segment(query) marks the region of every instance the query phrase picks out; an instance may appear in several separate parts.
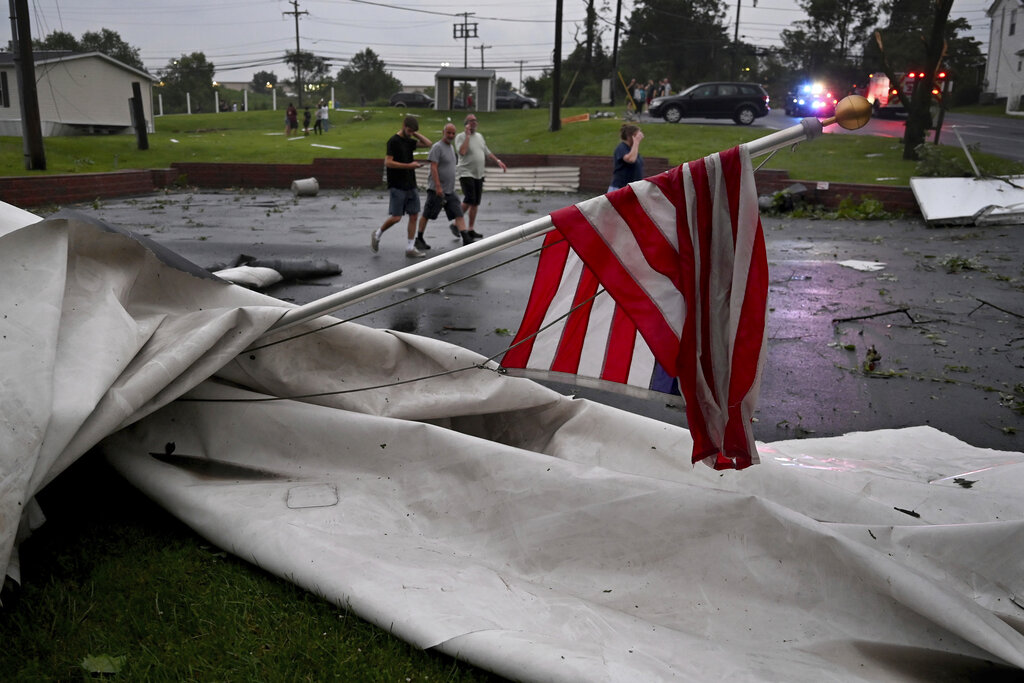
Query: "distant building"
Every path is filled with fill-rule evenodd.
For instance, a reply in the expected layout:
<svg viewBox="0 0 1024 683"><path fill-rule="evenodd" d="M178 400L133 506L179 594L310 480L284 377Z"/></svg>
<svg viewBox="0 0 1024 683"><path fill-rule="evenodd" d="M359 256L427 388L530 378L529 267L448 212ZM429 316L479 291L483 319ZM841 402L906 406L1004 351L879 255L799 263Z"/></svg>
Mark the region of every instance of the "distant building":
<svg viewBox="0 0 1024 683"><path fill-rule="evenodd" d="M152 89L155 78L146 72L130 66L99 52L75 53L64 51L36 51L34 55L36 83L42 132L44 136L78 135L93 133L132 133L134 128L129 100L133 95L133 81L140 84L147 131L153 132ZM22 136L21 105L13 53L0 53L0 135Z"/></svg>
<svg viewBox="0 0 1024 683"><path fill-rule="evenodd" d="M1009 102L1014 110L1020 107L1019 99L1024 92L1024 4L1019 0L995 0L986 12L990 20L990 29L989 50L985 76L985 91L993 94L997 98L1005 98L1016 101Z"/></svg>

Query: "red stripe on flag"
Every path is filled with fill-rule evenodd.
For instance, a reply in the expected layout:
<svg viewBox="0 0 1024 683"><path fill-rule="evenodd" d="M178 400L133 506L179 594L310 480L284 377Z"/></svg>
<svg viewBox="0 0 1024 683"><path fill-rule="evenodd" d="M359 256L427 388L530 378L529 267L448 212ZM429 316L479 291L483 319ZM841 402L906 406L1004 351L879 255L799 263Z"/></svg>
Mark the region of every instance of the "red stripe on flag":
<svg viewBox="0 0 1024 683"><path fill-rule="evenodd" d="M570 252L570 245L555 231L551 231L545 238L536 274L522 323L510 348L505 354L501 362L503 366L513 368L526 368L535 342L535 336L542 326L544 318L558 289L567 258Z"/></svg>
<svg viewBox="0 0 1024 683"><path fill-rule="evenodd" d="M551 214L552 221L560 233L565 236L575 251L589 268L599 274L602 284L620 306L627 310L658 361L664 367L675 367L678 353L678 343L676 335L655 304L611 251L579 209L575 206L565 208Z"/></svg>
<svg viewBox="0 0 1024 683"><path fill-rule="evenodd" d="M627 314L620 306L616 305L613 316L611 331L609 335L601 378L610 381L626 384L628 380L632 361L637 332L636 327Z"/></svg>

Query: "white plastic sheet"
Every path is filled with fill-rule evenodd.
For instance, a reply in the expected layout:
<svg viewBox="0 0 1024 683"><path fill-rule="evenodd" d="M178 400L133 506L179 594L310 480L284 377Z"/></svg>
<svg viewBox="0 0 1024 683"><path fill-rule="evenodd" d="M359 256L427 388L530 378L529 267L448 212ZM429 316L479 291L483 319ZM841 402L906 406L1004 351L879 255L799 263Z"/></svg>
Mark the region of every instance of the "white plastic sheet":
<svg viewBox="0 0 1024 683"><path fill-rule="evenodd" d="M721 680L809 681L945 680L1019 674L1024 665L1024 502L1024 454L977 449L926 427L760 445L762 464L737 473L690 467L686 430L585 401L571 400L530 382L482 369L477 354L441 342L348 324L241 353L281 313L281 303L238 287L184 273L161 263L135 240L74 220L50 220L0 237L0 283L3 294L0 461L0 563L9 568L15 527L33 493L96 441L125 476L215 543L358 613L420 647L435 647L512 678L527 680ZM277 334L278 341L313 328L313 324Z"/></svg>

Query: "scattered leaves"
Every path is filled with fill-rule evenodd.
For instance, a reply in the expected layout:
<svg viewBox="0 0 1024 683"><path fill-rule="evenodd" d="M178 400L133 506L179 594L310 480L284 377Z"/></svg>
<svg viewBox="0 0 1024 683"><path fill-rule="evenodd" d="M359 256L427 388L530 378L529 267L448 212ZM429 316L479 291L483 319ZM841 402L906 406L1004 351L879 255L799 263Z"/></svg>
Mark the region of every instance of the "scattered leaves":
<svg viewBox="0 0 1024 683"><path fill-rule="evenodd" d="M875 372L877 367L878 361L880 361L882 357L873 345L871 345L866 352L865 359L862 366L865 373L870 373Z"/></svg>
<svg viewBox="0 0 1024 683"><path fill-rule="evenodd" d="M88 655L82 660L81 665L83 669L91 674L118 674L122 669L126 661L126 657L122 656L119 657L105 654L99 655Z"/></svg>

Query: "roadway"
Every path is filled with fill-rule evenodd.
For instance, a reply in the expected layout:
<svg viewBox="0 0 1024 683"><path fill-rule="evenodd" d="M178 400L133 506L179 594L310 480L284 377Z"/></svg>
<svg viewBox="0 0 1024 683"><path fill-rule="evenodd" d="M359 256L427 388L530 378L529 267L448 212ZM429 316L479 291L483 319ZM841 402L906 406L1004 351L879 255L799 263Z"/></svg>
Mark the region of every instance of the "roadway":
<svg viewBox="0 0 1024 683"><path fill-rule="evenodd" d="M947 113L944 118L943 125L939 133L939 143L944 145L959 146L954 130L958 132L966 145L978 144L981 151L1002 158L1024 163L1024 119L952 113ZM902 139L906 120L872 118L865 126L853 133ZM768 116L757 120L752 127L770 130L780 130L799 123L799 117L786 116L781 109L773 109ZM680 123L710 125L734 125L731 120L685 119ZM643 123L665 123L660 119L652 118L645 114L640 118ZM926 137L929 142L934 141L935 131L931 129Z"/></svg>
<svg viewBox="0 0 1024 683"><path fill-rule="evenodd" d="M1019 256L1024 249L1024 231L1015 226L934 230L918 218L881 221L832 221L762 217L770 270L768 347L754 432L763 441L930 424L979 447L1024 451L1024 323ZM329 260L342 266L342 274L310 281L283 281L266 292L278 298L305 303L406 267L404 224L387 232L376 255L370 251L369 236L387 211L387 195L381 190L331 190L298 199L285 189L252 191L184 192L80 204L70 208L145 235L203 267L232 261L241 253L264 259ZM500 356L519 324L536 267L535 244L527 243L347 308L343 316L373 327L400 330L449 341L489 356ZM477 229L490 236L588 197L578 194L485 191ZM645 401L588 389L558 388L675 424L683 422L682 414L658 401ZM444 220L431 221L426 234L434 255L457 248ZM882 356L872 373L861 369L871 347ZM848 260L866 262L878 271L861 271L840 264ZM507 259L505 267L485 269Z"/></svg>

